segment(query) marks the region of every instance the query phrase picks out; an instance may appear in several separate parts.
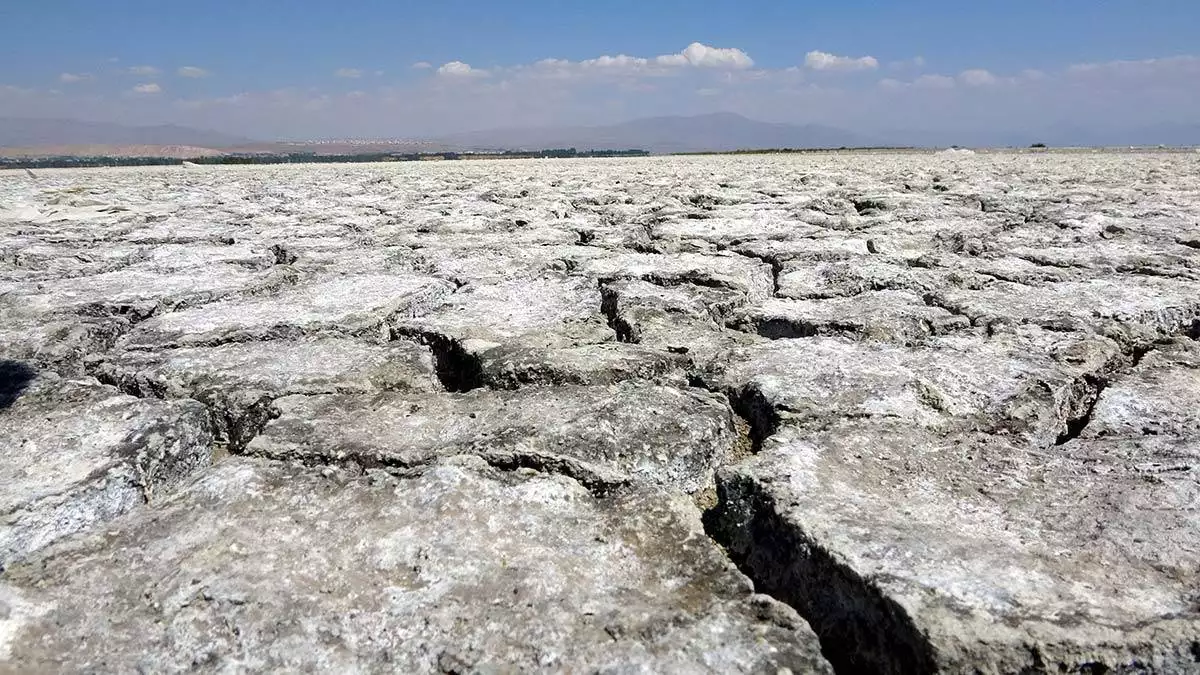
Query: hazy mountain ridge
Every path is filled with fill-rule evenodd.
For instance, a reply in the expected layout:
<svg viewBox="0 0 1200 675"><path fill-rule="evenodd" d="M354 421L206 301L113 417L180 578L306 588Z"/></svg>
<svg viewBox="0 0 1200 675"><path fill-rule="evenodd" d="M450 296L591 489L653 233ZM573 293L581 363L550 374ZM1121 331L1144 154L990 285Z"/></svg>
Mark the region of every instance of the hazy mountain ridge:
<svg viewBox="0 0 1200 675"><path fill-rule="evenodd" d="M77 145L103 145L188 146L217 149L247 144L253 142L246 138L219 132L175 125L135 126L68 119L44 119L7 117L0 119L0 147L72 146Z"/></svg>
<svg viewBox="0 0 1200 675"><path fill-rule="evenodd" d="M449 134L429 139L350 144L325 141L292 142L258 141L225 133L176 125L136 126L62 119L0 118L0 155L81 154L81 149L112 148L109 154L118 155L155 148L187 148L203 151L195 154L312 152L318 154L360 154L366 152L427 152L485 150L531 150L574 147L580 150L644 149L656 153L720 151L778 148L825 148L882 146L941 147L956 145L972 147L1024 147L1036 142L1054 146L1200 145L1200 123L1163 124L1138 128L1088 128L1063 122L1035 130L976 132L937 130L892 129L867 134L825 125L760 122L730 112L701 115L650 117L602 126L563 126L493 129Z"/></svg>

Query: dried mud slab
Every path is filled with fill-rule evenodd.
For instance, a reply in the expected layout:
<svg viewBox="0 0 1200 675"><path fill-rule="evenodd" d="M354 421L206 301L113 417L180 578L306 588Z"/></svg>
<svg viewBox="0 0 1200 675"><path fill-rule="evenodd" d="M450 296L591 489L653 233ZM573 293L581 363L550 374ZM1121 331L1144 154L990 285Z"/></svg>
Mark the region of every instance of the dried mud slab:
<svg viewBox="0 0 1200 675"><path fill-rule="evenodd" d="M23 551L0 577L0 651L15 670L334 669L429 671L592 670L806 672L823 668L803 620L816 630L822 653L840 673L1197 672L1200 647L1197 342L1200 337L1200 156L1190 152L880 152L624 159L41 171L0 177L0 357L36 369L38 379L0 377L0 428L38 447L0 446L0 474L48 519L41 490L79 508L12 545ZM147 456L167 458L148 505L125 439L144 431ZM762 591L799 612L751 595L730 560ZM197 482L164 505L161 495L195 472ZM212 451L254 455L204 465ZM112 488L114 509L86 506ZM93 373L118 390L73 378ZM424 559L404 542L441 552Z"/></svg>
<svg viewBox="0 0 1200 675"><path fill-rule="evenodd" d="M0 360L0 568L62 537L99 525L143 504L163 497L192 474L210 465L212 436L206 410L196 401L164 401L140 400L92 380L65 380L52 373L39 373L25 363Z"/></svg>
<svg viewBox="0 0 1200 675"><path fill-rule="evenodd" d="M711 486L714 469L729 460L738 437L732 414L722 397L704 391L631 382L613 386L530 387L514 391L477 390L463 394L384 393L370 396L354 395L291 396L274 401L275 417L247 447L248 454L309 463L351 463L367 467L417 467L449 454L473 454L501 467L529 467L567 474L594 488L605 489L633 481L672 486L690 494Z"/></svg>
<svg viewBox="0 0 1200 675"><path fill-rule="evenodd" d="M684 497L635 489L598 500L572 479L545 474L497 471L469 458L438 464L411 478L340 479L264 461L233 459L220 464L168 502L113 523L107 534L80 538L8 571L0 586L0 600L6 607L0 666L18 671L129 670L302 670L436 672L532 671L761 672L830 673L814 635L790 608L759 594L703 533L698 513Z"/></svg>
<svg viewBox="0 0 1200 675"><path fill-rule="evenodd" d="M276 398L297 394L367 393L381 391L439 391L432 356L426 348L410 343L372 344L348 338L320 337L306 340L232 343L211 347L180 348L157 351L129 351L89 363L86 370L103 381L137 396L172 399L193 398L209 406L217 439L234 452L241 450L272 415L271 405Z"/></svg>

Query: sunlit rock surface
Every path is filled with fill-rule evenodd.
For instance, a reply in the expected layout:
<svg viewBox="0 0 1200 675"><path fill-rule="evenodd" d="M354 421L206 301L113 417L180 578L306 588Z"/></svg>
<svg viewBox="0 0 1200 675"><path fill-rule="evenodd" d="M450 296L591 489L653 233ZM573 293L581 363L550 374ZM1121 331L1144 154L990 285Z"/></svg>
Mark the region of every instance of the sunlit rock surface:
<svg viewBox="0 0 1200 675"><path fill-rule="evenodd" d="M487 672L1200 673L1200 157L1192 153L856 153L765 156L39 171L0 172L0 672L340 671Z"/></svg>

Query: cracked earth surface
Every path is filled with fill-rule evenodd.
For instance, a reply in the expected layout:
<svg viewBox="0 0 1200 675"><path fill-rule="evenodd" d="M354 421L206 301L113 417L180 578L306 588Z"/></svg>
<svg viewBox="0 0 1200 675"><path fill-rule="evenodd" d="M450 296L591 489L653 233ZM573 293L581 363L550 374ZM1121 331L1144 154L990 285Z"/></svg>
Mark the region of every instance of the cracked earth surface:
<svg viewBox="0 0 1200 675"><path fill-rule="evenodd" d="M1200 155L1100 153L950 155L911 153L51 171L0 174L0 671L674 672L1005 673L1200 672Z"/></svg>

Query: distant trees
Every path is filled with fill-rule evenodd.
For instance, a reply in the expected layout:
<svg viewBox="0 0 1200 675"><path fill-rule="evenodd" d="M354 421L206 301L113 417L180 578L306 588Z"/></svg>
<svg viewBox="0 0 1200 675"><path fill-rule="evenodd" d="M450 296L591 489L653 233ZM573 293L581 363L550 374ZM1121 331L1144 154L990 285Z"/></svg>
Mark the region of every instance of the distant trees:
<svg viewBox="0 0 1200 675"><path fill-rule="evenodd" d="M1030 147L1034 149L1043 149L1048 147L1045 143L1037 142L1038 143L1033 143Z"/></svg>

